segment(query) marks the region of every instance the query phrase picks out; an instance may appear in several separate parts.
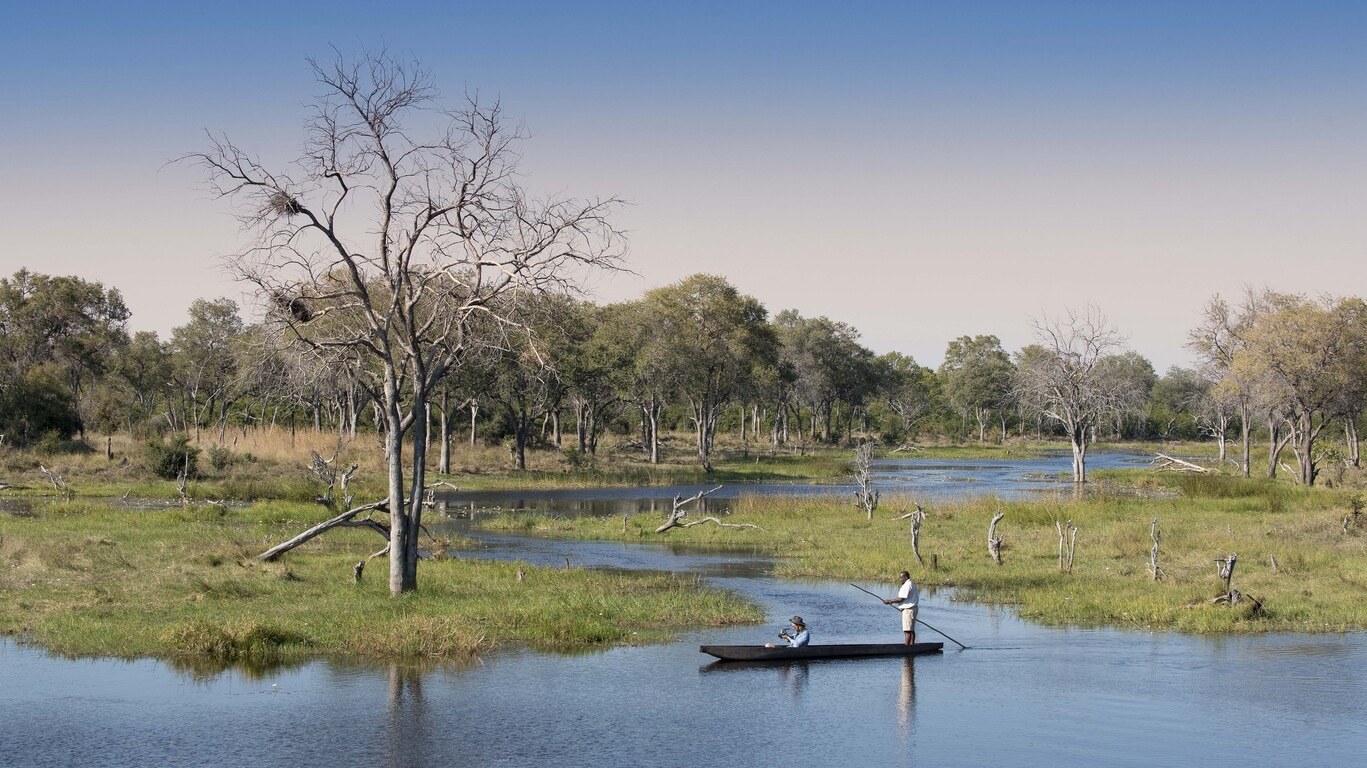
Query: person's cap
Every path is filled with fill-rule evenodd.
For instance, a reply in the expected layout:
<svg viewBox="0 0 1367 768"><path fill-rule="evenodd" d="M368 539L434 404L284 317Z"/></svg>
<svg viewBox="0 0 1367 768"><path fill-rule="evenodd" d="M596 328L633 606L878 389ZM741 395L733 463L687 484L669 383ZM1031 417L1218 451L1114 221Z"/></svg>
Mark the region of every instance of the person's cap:
<svg viewBox="0 0 1367 768"><path fill-rule="evenodd" d="M796 615L791 618L790 623L801 626L805 626L805 623L801 616L796 616Z"/></svg>

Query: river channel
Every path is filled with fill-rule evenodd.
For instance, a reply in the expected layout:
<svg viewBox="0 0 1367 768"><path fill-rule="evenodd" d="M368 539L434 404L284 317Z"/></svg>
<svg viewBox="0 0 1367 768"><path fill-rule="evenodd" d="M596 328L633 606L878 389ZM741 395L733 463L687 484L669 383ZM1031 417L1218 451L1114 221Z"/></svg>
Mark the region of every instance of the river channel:
<svg viewBox="0 0 1367 768"><path fill-rule="evenodd" d="M946 589L927 596L921 618L969 648L945 640L945 654L915 658L752 665L718 664L696 650L700 643L763 643L795 612L806 617L816 643L897 641L897 614L845 583L776 581L765 559L651 544L575 542L480 534L484 547L468 555L590 567L659 569L694 573L760 601L772 616L768 625L687 632L672 643L570 655L509 651L468 666L423 671L323 661L265 673L193 674L157 661L65 660L7 640L0 642L0 766L663 766L1152 766L1156 765L1357 766L1367 744L1367 636L1363 634L1202 637L1134 631L1043 628L1021 621L1009 611L954 601ZM526 493L496 499L458 500L456 506L528 508ZM964 461L943 470L984 488L994 486ZM997 471L1021 474L1026 486L1050 469L1032 465ZM939 499L931 485L903 477L908 493ZM548 511L568 514L592 496L580 496ZM922 465L907 470L888 464L880 472L932 472ZM875 592L892 594L892 584L861 583ZM634 504L659 494L639 491ZM924 628L917 639L938 639Z"/></svg>

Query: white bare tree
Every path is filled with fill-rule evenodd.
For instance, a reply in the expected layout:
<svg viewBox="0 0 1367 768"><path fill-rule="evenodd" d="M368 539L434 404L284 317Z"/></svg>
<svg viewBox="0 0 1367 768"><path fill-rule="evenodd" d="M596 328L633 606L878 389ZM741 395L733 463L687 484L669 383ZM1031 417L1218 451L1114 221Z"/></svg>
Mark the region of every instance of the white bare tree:
<svg viewBox="0 0 1367 768"><path fill-rule="evenodd" d="M257 236L249 248L227 260L233 272L256 288L269 305L268 322L333 365L353 367L380 408L388 479L387 501L364 507L387 510L391 594L415 590L428 428L428 405L441 381L481 339L471 328L512 321L498 316L498 297L514 289L544 291L572 289L583 268L615 267L623 252L622 236L607 220L618 200L532 199L516 180L516 143L523 135L507 125L498 104L488 105L471 96L459 111L438 110L431 78L419 65L382 53L310 62L322 91L307 122L307 140L302 156L287 166L272 169L225 138L212 136L209 150L182 158L201 165L213 192L238 204L238 214ZM404 466L404 438L411 444L411 466Z"/></svg>
<svg viewBox="0 0 1367 768"><path fill-rule="evenodd" d="M1070 441L1073 457L1073 481L1078 484L1086 482L1085 463L1090 434L1100 418L1109 413L1121 412L1136 405L1127 401L1134 389L1125 382L1107 374L1104 366L1098 366L1107 356L1121 349L1124 339L1098 308L1091 306L1081 311L1069 309L1060 317L1032 321L1042 352L1022 359L1016 375L1021 400L1059 424Z"/></svg>

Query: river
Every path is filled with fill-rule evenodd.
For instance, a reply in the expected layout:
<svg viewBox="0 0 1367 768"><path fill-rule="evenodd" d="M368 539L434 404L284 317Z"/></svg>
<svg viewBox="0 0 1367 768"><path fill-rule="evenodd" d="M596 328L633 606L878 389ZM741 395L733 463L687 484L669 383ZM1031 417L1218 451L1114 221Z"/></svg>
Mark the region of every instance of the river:
<svg viewBox="0 0 1367 768"><path fill-rule="evenodd" d="M1134 631L1044 628L1020 621L1011 611L957 602L947 589L927 595L921 618L969 648L945 641L946 653L912 659L836 660L774 665L724 665L697 651L699 643L763 643L795 612L804 615L817 642L897 641L898 614L844 583L776 581L765 559L652 544L559 541L481 534L486 546L471 556L512 557L555 565L665 569L697 573L762 602L773 619L765 626L689 632L672 643L573 655L508 652L468 666L421 670L320 661L264 674L235 670L201 676L157 661L66 660L5 640L0 646L0 766L535 766L954 766L1353 765L1367 746L1367 634L1200 637ZM892 584L860 584L890 596Z"/></svg>

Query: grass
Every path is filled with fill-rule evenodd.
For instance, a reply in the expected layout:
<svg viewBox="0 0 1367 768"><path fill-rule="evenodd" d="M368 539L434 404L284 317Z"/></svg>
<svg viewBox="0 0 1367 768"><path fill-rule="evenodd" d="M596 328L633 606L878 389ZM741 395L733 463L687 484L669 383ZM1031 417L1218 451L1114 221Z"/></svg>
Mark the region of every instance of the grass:
<svg viewBox="0 0 1367 768"><path fill-rule="evenodd" d="M769 480L810 481L848 476L853 451L839 447L783 448L722 436L714 456L714 472L704 472L695 459L690 435L669 435L663 440L662 461L658 465L644 461L640 451L617 438L604 438L598 456L580 460L551 447L528 451L526 470L513 470L508 450L501 446L470 446L459 443L452 446L452 473L436 473L439 455L435 444L428 453L428 479L445 480L467 490L662 485L689 483L743 483ZM336 433L263 428L229 431L222 442L209 433L201 433L199 474L187 484L186 492L192 499L250 501L269 499L308 501L319 495L325 486L308 470L312 451L328 459L337 454L336 466L360 465L350 489L356 499L380 499L386 492L386 475L379 446L373 435L362 435L339 450ZM79 496L180 500L177 482L153 477L139 441L116 435L109 444L113 459L106 457L104 440L96 440L101 448L43 456L0 445L0 487L7 496L51 497L57 491L45 468ZM217 466L209 460L211 453L220 457Z"/></svg>
<svg viewBox="0 0 1367 768"><path fill-rule="evenodd" d="M789 578L884 580L906 567L922 585L956 587L956 598L1015 606L1023 617L1049 625L1119 626L1201 633L1292 631L1347 631L1367 629L1367 516L1344 532L1343 521L1352 511L1349 495L1258 480L1147 473L1147 485L1118 494L1103 490L1082 501L1000 501L990 498L934 506L922 526L919 548L925 562L918 566L911 552L909 522L890 519L910 501L887 498L872 522L846 502L828 498L745 496L735 503L728 521L762 526L762 531L705 524L655 535L661 517L641 514L627 520L625 535L621 518L602 520L503 517L484 521L485 525L542 535L631 540L670 540L762 551L778 558L777 574ZM1214 560L1238 553L1233 587L1263 603L1260 611L1248 600L1233 608L1209 602L1224 590ZM1072 573L1060 573L1058 524L1070 520L1079 530ZM993 563L985 547L989 522L998 509L1006 514L996 531L1005 540L1003 565ZM1150 527L1155 515L1159 520L1161 581L1149 574Z"/></svg>
<svg viewBox="0 0 1367 768"><path fill-rule="evenodd" d="M317 506L272 502L235 510L212 505L142 511L79 501L40 503L31 514L0 516L0 631L59 653L76 656L153 657L212 663L275 664L317 656L400 659L462 659L511 644L551 649L596 648L611 644L659 641L680 628L760 621L764 615L756 606L684 576L538 568L522 563L466 560L440 556L452 542L434 546L437 556L421 563L418 591L395 599L388 594L386 559L373 560L361 583L353 583L352 566L384 544L372 531L335 530L272 564L254 559L268 544L326 516Z"/></svg>

